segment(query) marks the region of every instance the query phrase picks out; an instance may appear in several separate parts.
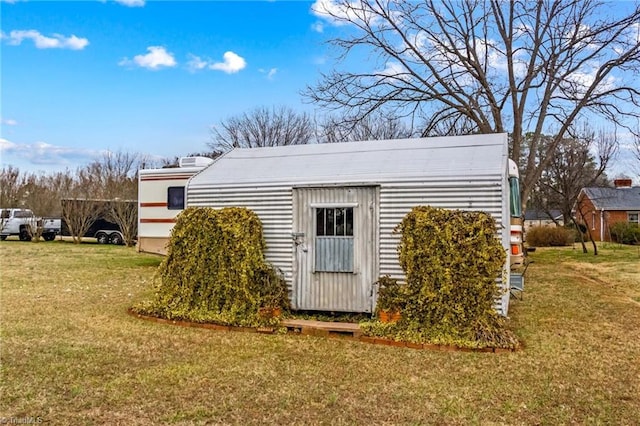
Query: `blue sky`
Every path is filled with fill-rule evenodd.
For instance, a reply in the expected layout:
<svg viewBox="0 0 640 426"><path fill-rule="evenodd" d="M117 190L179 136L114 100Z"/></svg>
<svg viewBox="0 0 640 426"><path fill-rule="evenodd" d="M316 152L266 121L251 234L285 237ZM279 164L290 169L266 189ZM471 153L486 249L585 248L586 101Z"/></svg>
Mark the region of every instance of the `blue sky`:
<svg viewBox="0 0 640 426"><path fill-rule="evenodd" d="M51 171L82 166L103 150L136 152L161 157L171 157L204 150L210 139L209 128L222 120L260 106L286 106L313 114L311 106L302 102L300 91L317 81L321 71L330 71L331 65L327 60L329 47L325 42L337 28L331 28L312 12L312 1L207 1L185 2L125 0L118 2L1 1L0 8L2 29L1 74L2 165L12 165L26 171Z"/></svg>
<svg viewBox="0 0 640 426"><path fill-rule="evenodd" d="M158 1L131 0L43 1L0 0L1 33L0 48L0 161L2 166L13 165L25 171L48 172L81 167L106 151L136 152L155 158L166 158L207 150L211 127L230 117L261 107L283 106L314 114L314 107L304 102L299 92L319 81L321 72L330 72L337 64L335 54L326 42L349 28L336 26L313 12L315 1L331 6L331 0L285 1ZM372 56L349 56L339 67L351 69L375 66ZM611 174L629 173L630 152L626 151ZM614 3L618 7L631 5L622 1Z"/></svg>

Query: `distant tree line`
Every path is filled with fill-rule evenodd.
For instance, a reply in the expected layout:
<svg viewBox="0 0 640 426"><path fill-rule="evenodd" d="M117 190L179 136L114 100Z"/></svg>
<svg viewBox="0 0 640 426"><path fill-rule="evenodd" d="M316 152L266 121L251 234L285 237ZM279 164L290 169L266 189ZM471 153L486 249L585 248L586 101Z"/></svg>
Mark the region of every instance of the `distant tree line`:
<svg viewBox="0 0 640 426"><path fill-rule="evenodd" d="M338 0L313 4L315 14L344 29L330 42L337 54L336 67L302 92L303 98L328 115L316 118L284 107L262 107L224 119L211 129L210 151L202 154L213 158L232 148L338 142L356 140L468 134L509 133L510 155L520 166L522 200L543 209L555 206L567 214L578 186L601 182L618 146L617 129L639 136L640 129L635 128L640 118L640 40L638 36L640 4L630 4L615 14L608 13L619 5L593 0L521 1L422 1ZM30 205L40 212L53 212L62 193L81 194L84 182L92 189L95 181L85 182L88 176L107 172L95 164L74 173L61 173L50 176L22 175L15 169L3 168L2 203ZM345 60L357 52L372 59L355 70L348 67ZM614 131L584 130L582 122L606 122ZM101 191L111 197L108 179L96 179ZM634 148L640 164L640 139L635 139ZM35 196L35 187L47 196ZM177 162L177 158L166 162L167 167Z"/></svg>
<svg viewBox="0 0 640 426"><path fill-rule="evenodd" d="M61 217L65 220L75 241L81 242L83 236L98 216L103 216L108 220L119 225L122 230L127 244L131 245L137 234L137 205L133 209L131 203L123 203L118 201L137 200L138 182L138 169L147 161L141 154L116 152L105 154L100 158L74 171L68 170L46 174L42 173L22 172L17 168L12 166L3 167L0 174L0 205L4 208L30 208L37 216L50 217ZM62 204L62 200L69 201ZM109 200L110 204L103 201Z"/></svg>
<svg viewBox="0 0 640 426"><path fill-rule="evenodd" d="M86 203L63 203L59 200L137 200L138 170L144 167L177 167L178 157L157 162L151 162L140 154L118 152L106 154L74 172L68 170L49 174L22 173L15 167L5 166L0 177L0 204L4 207L29 207L39 216L64 217L78 241L98 216L105 216L104 203L93 206ZM361 120L348 121L336 116L328 116L320 120L311 118L308 114L283 107L260 107L239 115L225 119L211 129L211 141L208 145L209 150L188 155L214 158L233 148L249 148L316 143L333 143L345 141L395 139L420 136L400 117L379 111ZM566 137L559 141L555 155L546 165L530 194L525 207L542 211L561 210L565 223L570 223L573 205L581 189L586 186L609 185L606 173L619 148L619 141L614 131L595 131L584 124L580 129L571 128ZM527 134L522 138L519 162L522 174L526 173L525 164L530 158L534 158L534 165L543 162L549 144L555 143L556 135L544 135L537 137ZM126 207L127 203L116 203L109 207L108 216L125 231L127 243L131 243L136 235L137 216Z"/></svg>

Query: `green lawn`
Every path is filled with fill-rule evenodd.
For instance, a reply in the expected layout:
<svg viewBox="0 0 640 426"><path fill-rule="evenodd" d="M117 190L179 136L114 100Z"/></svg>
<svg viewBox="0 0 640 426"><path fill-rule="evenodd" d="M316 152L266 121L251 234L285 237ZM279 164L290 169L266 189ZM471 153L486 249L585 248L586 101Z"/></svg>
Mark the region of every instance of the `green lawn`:
<svg viewBox="0 0 640 426"><path fill-rule="evenodd" d="M531 257L535 262L528 270L524 300L511 302L511 326L526 345L523 351L503 354L429 351L373 345L355 341L307 336L253 334L178 327L139 320L125 313L129 306L152 295L152 276L161 258L136 253L132 248L86 244L5 241L0 244L0 316L1 332L0 421L10 418L39 417L50 424L453 424L638 424L640 409L640 247L602 246L600 256L582 255L580 248L538 249Z"/></svg>

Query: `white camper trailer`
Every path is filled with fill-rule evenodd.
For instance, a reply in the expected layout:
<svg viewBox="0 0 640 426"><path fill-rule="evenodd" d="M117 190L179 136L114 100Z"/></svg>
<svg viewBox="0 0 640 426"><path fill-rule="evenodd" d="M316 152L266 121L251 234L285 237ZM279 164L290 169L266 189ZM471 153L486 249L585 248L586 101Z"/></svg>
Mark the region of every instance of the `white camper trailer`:
<svg viewBox="0 0 640 426"><path fill-rule="evenodd" d="M497 235L506 251L510 255L510 176L506 134L466 136L303 145L263 148L235 149L220 157L187 182L185 196L186 206L219 208L231 206L245 207L254 211L263 223L267 260L283 272L290 290L292 307L299 310L370 312L375 308L375 283L379 277L387 274L401 280L404 276L397 257L398 235L392 231L415 205L424 205L452 209L488 212L498 223ZM507 260L500 285L504 291L497 308L504 316L507 312L509 301L509 260Z"/></svg>
<svg viewBox="0 0 640 426"><path fill-rule="evenodd" d="M179 160L179 167L154 169L143 169L139 171L138 222L138 241L137 245L138 251L151 253L166 254L166 249L170 234L176 220L176 216L184 209L184 202L185 186L189 178L214 161L205 157L184 157Z"/></svg>

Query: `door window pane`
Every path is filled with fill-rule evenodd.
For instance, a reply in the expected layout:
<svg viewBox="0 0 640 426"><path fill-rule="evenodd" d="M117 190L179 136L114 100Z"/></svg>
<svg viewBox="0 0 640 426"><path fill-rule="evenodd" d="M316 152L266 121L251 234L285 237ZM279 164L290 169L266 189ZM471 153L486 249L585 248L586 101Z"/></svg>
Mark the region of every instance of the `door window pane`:
<svg viewBox="0 0 640 426"><path fill-rule="evenodd" d="M316 219L315 254L315 272L353 272L353 244L354 214L352 207L337 207L335 208L317 208L315 213Z"/></svg>
<svg viewBox="0 0 640 426"><path fill-rule="evenodd" d="M320 235L318 236L324 235L325 223L325 210L327 209L316 209L316 235Z"/></svg>
<svg viewBox="0 0 640 426"><path fill-rule="evenodd" d="M353 222L353 208L349 207L350 208L316 208L316 236L353 236L353 231L354 227Z"/></svg>
<svg viewBox="0 0 640 426"><path fill-rule="evenodd" d="M345 235L348 236L353 236L354 229L353 222L354 222L353 217L353 208L348 208L346 209L345 222Z"/></svg>

